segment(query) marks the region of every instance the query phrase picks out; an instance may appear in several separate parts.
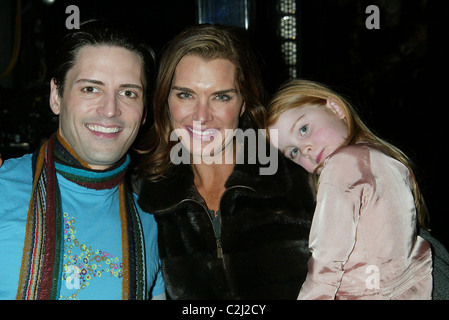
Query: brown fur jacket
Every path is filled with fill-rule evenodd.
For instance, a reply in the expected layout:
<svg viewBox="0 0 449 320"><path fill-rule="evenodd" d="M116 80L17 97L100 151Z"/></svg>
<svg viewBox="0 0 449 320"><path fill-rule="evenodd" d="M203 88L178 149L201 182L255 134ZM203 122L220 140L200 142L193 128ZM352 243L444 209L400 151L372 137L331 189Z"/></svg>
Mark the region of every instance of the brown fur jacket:
<svg viewBox="0 0 449 320"><path fill-rule="evenodd" d="M172 299L296 299L307 272L307 262L310 256L308 248L308 238L314 207L313 197L309 187L307 174L301 167L286 159L279 152L278 157L278 169L275 175L259 175L260 164L236 164L233 172L226 182L226 190L220 201L221 229L220 243L224 257L219 258L217 252L217 240L205 202L194 186L191 166L183 164L177 165L169 177L156 183L144 182L140 191L139 205L146 211L154 214L158 225L158 238L162 270L168 297Z"/></svg>

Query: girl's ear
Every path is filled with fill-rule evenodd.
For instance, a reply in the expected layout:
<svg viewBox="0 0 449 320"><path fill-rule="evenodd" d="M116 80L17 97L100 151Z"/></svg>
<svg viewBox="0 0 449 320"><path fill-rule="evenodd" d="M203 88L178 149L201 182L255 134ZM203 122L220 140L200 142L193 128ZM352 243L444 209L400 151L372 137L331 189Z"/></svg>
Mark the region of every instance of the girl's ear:
<svg viewBox="0 0 449 320"><path fill-rule="evenodd" d="M50 95L50 106L54 114L58 115L60 112L60 108L61 98L59 94L59 91L55 83L54 77L50 83L51 90Z"/></svg>
<svg viewBox="0 0 449 320"><path fill-rule="evenodd" d="M346 116L341 107L332 97L330 97L327 99L326 106L328 108L336 114L342 120L346 118Z"/></svg>

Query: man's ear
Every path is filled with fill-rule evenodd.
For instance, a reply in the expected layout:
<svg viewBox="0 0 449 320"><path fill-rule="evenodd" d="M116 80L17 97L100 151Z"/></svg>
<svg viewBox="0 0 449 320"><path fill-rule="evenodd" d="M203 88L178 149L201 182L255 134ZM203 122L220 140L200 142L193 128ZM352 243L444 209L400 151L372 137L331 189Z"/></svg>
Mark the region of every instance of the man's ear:
<svg viewBox="0 0 449 320"><path fill-rule="evenodd" d="M54 114L59 115L60 111L61 101L61 97L59 94L59 90L55 82L55 80L53 77L50 82L51 91L50 94L50 106Z"/></svg>
<svg viewBox="0 0 449 320"><path fill-rule="evenodd" d="M330 97L327 99L326 106L328 108L336 114L342 120L346 118L346 116L343 110L339 104L331 97Z"/></svg>

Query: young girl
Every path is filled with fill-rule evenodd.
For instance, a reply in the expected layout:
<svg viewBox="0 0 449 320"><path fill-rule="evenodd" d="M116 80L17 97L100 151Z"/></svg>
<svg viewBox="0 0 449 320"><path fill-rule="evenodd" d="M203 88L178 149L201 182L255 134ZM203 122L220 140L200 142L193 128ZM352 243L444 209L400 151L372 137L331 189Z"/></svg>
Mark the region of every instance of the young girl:
<svg viewBox="0 0 449 320"><path fill-rule="evenodd" d="M427 211L408 159L400 150L376 136L366 127L350 105L341 97L324 86L306 80L293 80L282 87L274 97L269 107L268 122L270 130L277 129L277 142L271 130L272 143L287 157L318 177L317 186L317 202L309 238L309 248L312 254L308 264L308 274L297 299L431 299L432 283L432 264L430 247L427 241L417 235L417 228L426 226Z"/></svg>

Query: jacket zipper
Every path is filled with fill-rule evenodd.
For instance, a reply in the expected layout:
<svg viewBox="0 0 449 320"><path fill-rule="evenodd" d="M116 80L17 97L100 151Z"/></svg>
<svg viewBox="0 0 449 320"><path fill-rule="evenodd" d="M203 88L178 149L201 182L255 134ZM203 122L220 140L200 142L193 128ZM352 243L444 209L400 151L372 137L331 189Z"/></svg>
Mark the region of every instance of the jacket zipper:
<svg viewBox="0 0 449 320"><path fill-rule="evenodd" d="M236 185L230 187L224 191L220 199L218 209L220 212L219 218L220 220L220 226L219 224L220 230L220 235L221 233L222 223L222 219L221 200L223 197L228 191L229 190L237 188L246 188L251 190L255 192L256 191L252 188L247 186L241 185ZM217 244L217 254L218 258L222 259L224 269L226 269L226 266L225 261L223 257L223 252L220 239L216 236ZM210 220L213 228L213 222L209 215L208 213L208 215Z"/></svg>
<svg viewBox="0 0 449 320"><path fill-rule="evenodd" d="M217 258L222 260L223 267L226 271L226 265L225 260L223 255L223 251L221 241L220 239L215 232L212 219L210 216L208 208L202 203L197 200L193 199L185 199L168 209L175 208L174 207L186 201L191 201L196 203L200 205L204 210L210 222L211 227L216 239L217 254ZM225 194L229 190L237 188L244 188L249 189L255 192L256 191L252 188L247 186L241 185L235 185L225 190L222 195L219 202L219 209L220 213L219 217L220 221L220 235L221 233L222 224L221 205L221 200ZM169 209L163 210L165 211Z"/></svg>
<svg viewBox="0 0 449 320"><path fill-rule="evenodd" d="M217 258L225 260L223 258L223 252L221 242L218 236L216 235L215 230L213 226L213 222L211 217L210 216L209 211L206 206L205 206L200 202L194 199L183 199L179 204L186 201L191 201L196 203L200 205L204 210L210 222L210 224L212 228L212 230L216 239L217 253ZM221 214L220 216L220 229L221 227ZM226 268L225 263L223 261L223 265L226 270Z"/></svg>
<svg viewBox="0 0 449 320"><path fill-rule="evenodd" d="M233 292L232 287L227 270L226 262L224 258L222 246L220 239L217 235L214 228L212 219L209 213L208 209L204 204L197 200L193 199L185 199L176 204L178 205L183 202L187 201L191 201L196 203L200 205L204 210L210 222L211 227L214 235L216 239L217 253L217 259L221 260L223 269L227 280L230 292ZM255 192L253 188L247 186L241 185L237 185L229 188L224 191L220 199L219 204L220 216L219 214L220 224L220 233L221 235L222 221L221 200L226 192L229 190L237 188L246 188L251 190Z"/></svg>

